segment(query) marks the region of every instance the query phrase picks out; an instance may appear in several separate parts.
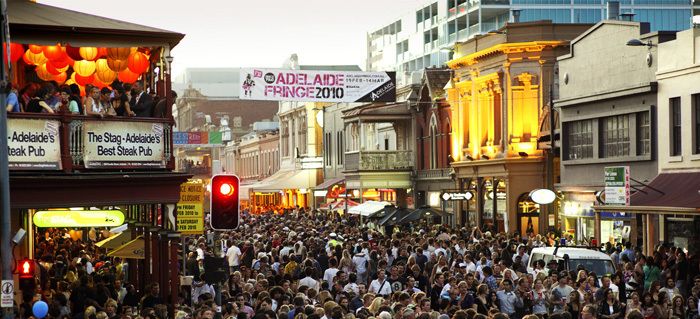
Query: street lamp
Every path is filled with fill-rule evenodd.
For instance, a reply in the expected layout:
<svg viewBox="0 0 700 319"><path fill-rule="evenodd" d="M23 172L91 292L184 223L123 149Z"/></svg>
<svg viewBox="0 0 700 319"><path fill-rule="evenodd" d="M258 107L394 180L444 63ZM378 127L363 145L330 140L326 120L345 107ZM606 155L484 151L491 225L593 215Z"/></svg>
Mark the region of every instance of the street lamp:
<svg viewBox="0 0 700 319"><path fill-rule="evenodd" d="M638 39L631 39L625 44L628 46L646 46L650 48L657 45L653 44L651 40L646 41L648 42L643 42L642 40Z"/></svg>
<svg viewBox="0 0 700 319"><path fill-rule="evenodd" d="M547 189L535 189L529 193L529 197L536 203L541 205L545 205L553 203L557 196L555 192L551 190Z"/></svg>

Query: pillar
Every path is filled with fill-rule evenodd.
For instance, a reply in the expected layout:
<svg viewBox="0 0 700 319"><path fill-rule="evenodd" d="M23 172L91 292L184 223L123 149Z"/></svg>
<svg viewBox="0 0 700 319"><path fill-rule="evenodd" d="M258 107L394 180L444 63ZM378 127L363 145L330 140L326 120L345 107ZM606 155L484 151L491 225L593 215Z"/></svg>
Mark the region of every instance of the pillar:
<svg viewBox="0 0 700 319"><path fill-rule="evenodd" d="M396 203L397 207L402 208L406 208L407 206L407 190L402 188L403 189L396 189Z"/></svg>
<svg viewBox="0 0 700 319"><path fill-rule="evenodd" d="M596 210L594 214L595 214L594 227L594 238L598 245L602 244L601 243L601 222L600 211Z"/></svg>

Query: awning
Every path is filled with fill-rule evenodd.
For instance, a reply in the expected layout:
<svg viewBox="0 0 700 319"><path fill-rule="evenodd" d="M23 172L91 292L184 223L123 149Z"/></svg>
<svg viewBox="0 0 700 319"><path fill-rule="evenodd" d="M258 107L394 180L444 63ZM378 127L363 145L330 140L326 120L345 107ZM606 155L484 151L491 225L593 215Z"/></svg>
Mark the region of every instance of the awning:
<svg viewBox="0 0 700 319"><path fill-rule="evenodd" d="M403 219L413 213L412 211L405 208L396 208L382 218L377 224L381 226L387 225L388 226L397 225L401 224Z"/></svg>
<svg viewBox="0 0 700 319"><path fill-rule="evenodd" d="M392 205L387 202L367 201L357 206L350 208L348 212L350 214L360 215L363 217L369 217L374 215L384 210L384 206Z"/></svg>
<svg viewBox="0 0 700 319"><path fill-rule="evenodd" d="M427 219L429 220L437 216L444 219L447 215L446 213L440 210L434 208L428 207L422 207L407 215L397 223L403 224L413 222L422 219Z"/></svg>
<svg viewBox="0 0 700 319"><path fill-rule="evenodd" d="M124 244L108 254L108 256L115 257L119 257L127 259L145 259L144 252L145 242L142 236L140 236L135 239Z"/></svg>
<svg viewBox="0 0 700 319"><path fill-rule="evenodd" d="M127 243L132 240L131 237L131 231L123 231L125 232L118 233L95 244L96 246L107 249L115 249Z"/></svg>
<svg viewBox="0 0 700 319"><path fill-rule="evenodd" d="M343 182L344 182L345 179L342 177L338 177L340 178L334 178L326 180L322 183L314 187L315 190L324 190L329 188L336 184Z"/></svg>
<svg viewBox="0 0 700 319"><path fill-rule="evenodd" d="M315 168L310 170L281 170L260 182L260 187L250 187L254 191L279 191L287 189L309 189L316 186L316 172Z"/></svg>
<svg viewBox="0 0 700 319"><path fill-rule="evenodd" d="M345 205L347 200L347 206L350 208L360 205L359 203L352 200L340 199L340 200L330 203L321 205L319 208L323 210L328 210L345 209Z"/></svg>

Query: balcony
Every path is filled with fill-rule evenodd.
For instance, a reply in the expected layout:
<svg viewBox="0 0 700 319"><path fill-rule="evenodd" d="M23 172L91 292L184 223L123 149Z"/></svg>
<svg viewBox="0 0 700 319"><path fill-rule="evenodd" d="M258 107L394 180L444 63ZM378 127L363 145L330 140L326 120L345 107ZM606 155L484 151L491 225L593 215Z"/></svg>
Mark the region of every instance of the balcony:
<svg viewBox="0 0 700 319"><path fill-rule="evenodd" d="M428 180L445 179L449 179L451 170L450 168L444 168L442 169L434 169L420 170L416 172L416 179L419 180Z"/></svg>
<svg viewBox="0 0 700 319"><path fill-rule="evenodd" d="M412 151L408 150L398 150L394 151L363 151L346 153L346 161L345 165L346 171L390 171L409 170L413 167L412 158Z"/></svg>
<svg viewBox="0 0 700 319"><path fill-rule="evenodd" d="M117 117L101 119L82 115L60 114L9 113L8 119L9 168L13 171L61 171L66 172L96 170L102 171L145 170L174 170L174 158L172 152L172 120L164 118L137 118Z"/></svg>

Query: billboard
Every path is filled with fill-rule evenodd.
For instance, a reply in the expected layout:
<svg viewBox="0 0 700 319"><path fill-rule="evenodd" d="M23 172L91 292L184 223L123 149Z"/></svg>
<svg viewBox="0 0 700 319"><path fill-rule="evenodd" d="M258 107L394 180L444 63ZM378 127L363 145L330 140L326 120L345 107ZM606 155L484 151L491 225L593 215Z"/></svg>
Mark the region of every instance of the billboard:
<svg viewBox="0 0 700 319"><path fill-rule="evenodd" d="M604 167L605 197L605 205L630 205L630 171L629 166L618 166L614 167Z"/></svg>
<svg viewBox="0 0 700 319"><path fill-rule="evenodd" d="M163 168L166 164L164 152L165 141L162 123L126 122L94 121L85 121L84 126L84 163L87 168Z"/></svg>
<svg viewBox="0 0 700 319"><path fill-rule="evenodd" d="M289 101L308 102L396 102L396 72L327 71L295 70L256 68L250 69L242 69L240 75L241 90L240 99L255 100Z"/></svg>
<svg viewBox="0 0 700 319"><path fill-rule="evenodd" d="M8 119L8 127L7 131L8 137L9 170L56 170L61 168L59 130L60 125L59 121L38 119L14 119Z"/></svg>

